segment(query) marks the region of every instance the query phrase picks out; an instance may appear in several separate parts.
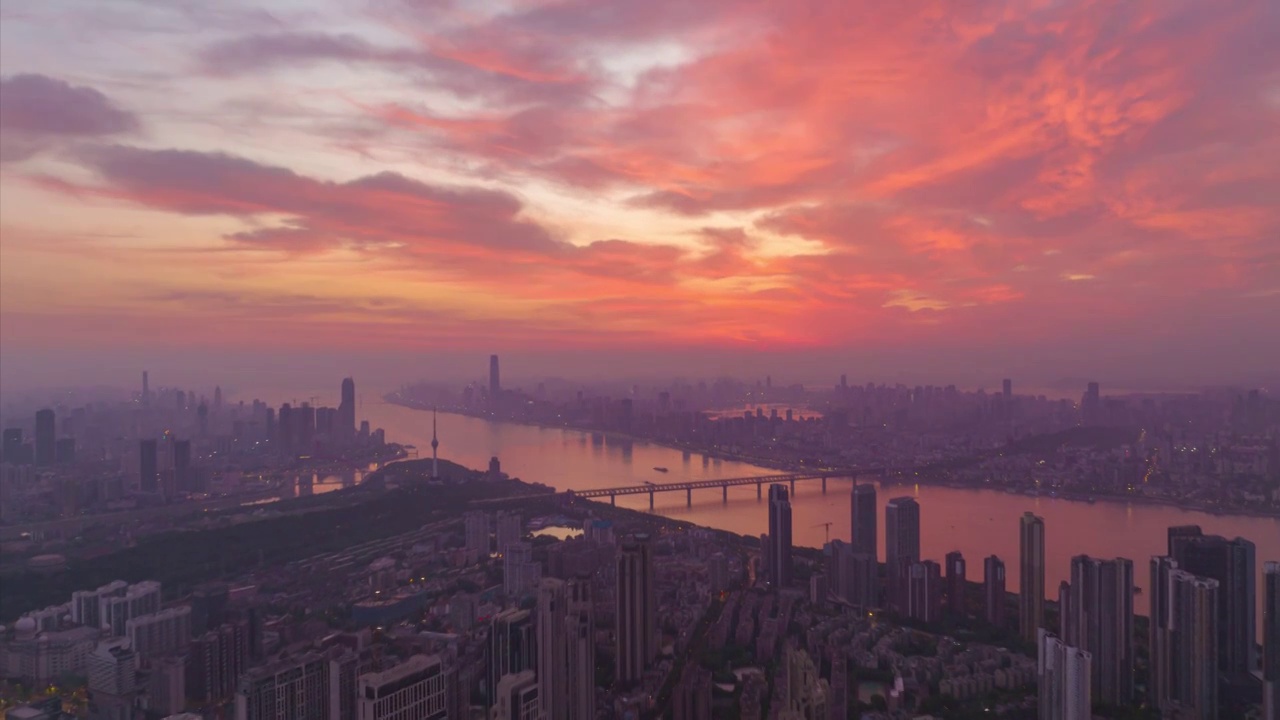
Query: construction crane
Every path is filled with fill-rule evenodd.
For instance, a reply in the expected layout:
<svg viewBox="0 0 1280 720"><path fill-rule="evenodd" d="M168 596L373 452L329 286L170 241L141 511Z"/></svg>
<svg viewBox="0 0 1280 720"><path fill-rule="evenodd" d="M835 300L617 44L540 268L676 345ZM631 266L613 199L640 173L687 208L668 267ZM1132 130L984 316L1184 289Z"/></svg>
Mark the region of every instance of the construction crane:
<svg viewBox="0 0 1280 720"><path fill-rule="evenodd" d="M824 527L825 533L825 542L830 542L830 528L833 523L831 522L827 522L825 523L820 523L810 526L815 528L820 526Z"/></svg>

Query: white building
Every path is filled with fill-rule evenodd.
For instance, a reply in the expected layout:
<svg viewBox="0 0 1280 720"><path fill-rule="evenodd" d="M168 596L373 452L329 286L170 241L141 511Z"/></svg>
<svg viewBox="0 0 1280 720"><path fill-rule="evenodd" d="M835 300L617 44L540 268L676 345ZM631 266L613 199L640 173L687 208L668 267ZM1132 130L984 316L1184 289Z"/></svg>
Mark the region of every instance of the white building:
<svg viewBox="0 0 1280 720"><path fill-rule="evenodd" d="M1091 720L1091 655L1074 647L1068 646L1053 634L1042 628L1038 632L1039 647L1038 656L1039 683L1038 688L1040 720Z"/></svg>
<svg viewBox="0 0 1280 720"><path fill-rule="evenodd" d="M148 615L130 618L125 624L125 634L134 649L140 656L148 658L168 654L185 649L190 642L192 631L191 617L192 611L190 606L179 606Z"/></svg>
<svg viewBox="0 0 1280 720"><path fill-rule="evenodd" d="M122 637L126 634L126 624L129 619L158 612L161 608L161 587L158 581L144 581L128 587L123 594L102 596L99 605L99 622L102 627L108 629L113 636Z"/></svg>
<svg viewBox="0 0 1280 720"><path fill-rule="evenodd" d="M6 642L0 642L0 669L6 677L21 678L27 682L41 686L65 674L83 675L86 671L88 658L101 635L101 630L95 627L78 627L53 632L35 633L34 625L27 628L17 627L20 638ZM16 625L21 625L25 622L20 619Z"/></svg>
<svg viewBox="0 0 1280 720"><path fill-rule="evenodd" d="M384 672L363 675L359 678L357 700L358 720L444 720L448 717L446 676L441 659L437 656L415 655L405 662Z"/></svg>
<svg viewBox="0 0 1280 720"><path fill-rule="evenodd" d="M88 686L91 692L119 697L129 695L137 690L138 658L126 639L117 639L100 642L88 658Z"/></svg>
<svg viewBox="0 0 1280 720"><path fill-rule="evenodd" d="M504 593L510 596L516 596L534 592L537 588L541 580L541 565L532 560L532 547L526 542L517 542L508 546L503 558L504 564Z"/></svg>
<svg viewBox="0 0 1280 720"><path fill-rule="evenodd" d="M96 628L101 627L100 604L103 597L123 595L129 584L122 580L117 580L102 586L94 590L73 591L70 610L72 623Z"/></svg>
<svg viewBox="0 0 1280 720"><path fill-rule="evenodd" d="M527 670L516 674L509 674L502 677L497 686L497 702L491 710L491 720L542 720L539 698L539 686L534 671Z"/></svg>

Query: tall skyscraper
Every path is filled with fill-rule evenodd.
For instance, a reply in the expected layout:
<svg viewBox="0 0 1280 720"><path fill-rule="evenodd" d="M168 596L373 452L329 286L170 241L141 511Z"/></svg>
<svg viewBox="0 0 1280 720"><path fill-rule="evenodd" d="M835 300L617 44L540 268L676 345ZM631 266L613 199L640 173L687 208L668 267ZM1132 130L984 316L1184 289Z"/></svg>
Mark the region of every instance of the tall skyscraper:
<svg viewBox="0 0 1280 720"><path fill-rule="evenodd" d="M181 491L191 491L196 489L192 474L191 459L191 440L176 440L173 445L174 478L177 489Z"/></svg>
<svg viewBox="0 0 1280 720"><path fill-rule="evenodd" d="M290 404L286 403L280 407L278 414L277 431L280 451L287 456L293 453L296 443L297 432L294 426L293 410Z"/></svg>
<svg viewBox="0 0 1280 720"><path fill-rule="evenodd" d="M984 579L985 613L988 623L999 626L1004 623L1004 612L1006 601L1006 583L1004 562L997 555L991 555L984 559Z"/></svg>
<svg viewBox="0 0 1280 720"><path fill-rule="evenodd" d="M1028 511L1020 518L1020 555L1019 630L1022 637L1034 642L1038 637L1038 631L1044 623L1045 581L1045 528L1043 519Z"/></svg>
<svg viewBox="0 0 1280 720"><path fill-rule="evenodd" d="M1038 695L1040 720L1090 720L1092 707L1090 686L1092 657L1090 653L1069 645L1042 627L1037 630L1038 650Z"/></svg>
<svg viewBox="0 0 1280 720"><path fill-rule="evenodd" d="M941 569L937 563L930 559L911 564L908 573L907 602L906 613L909 617L925 622L938 622L941 618L941 606L942 582Z"/></svg>
<svg viewBox="0 0 1280 720"><path fill-rule="evenodd" d="M1263 644L1264 648L1263 667L1264 719L1280 718L1280 562L1265 562L1263 572L1264 583L1263 596L1264 601L1263 616Z"/></svg>
<svg viewBox="0 0 1280 720"><path fill-rule="evenodd" d="M538 659L537 673L542 718L561 718L566 716L569 702L568 693L568 648L567 621L568 617L566 583L560 579L544 578L540 584L537 598L536 643Z"/></svg>
<svg viewBox="0 0 1280 720"><path fill-rule="evenodd" d="M867 483L855 485L851 493L851 530L850 541L854 552L878 556L877 521L877 497L875 485Z"/></svg>
<svg viewBox="0 0 1280 720"><path fill-rule="evenodd" d="M431 441L432 455L432 466L431 479L436 480L440 479L438 461L438 451L439 443L437 431L437 418L436 411L433 407L432 426L432 437Z"/></svg>
<svg viewBox="0 0 1280 720"><path fill-rule="evenodd" d="M1012 380L1007 378L1002 380L1002 393L1003 397L1006 401L1011 399L1012 395Z"/></svg>
<svg viewBox="0 0 1280 720"><path fill-rule="evenodd" d="M1186 543L1203 536L1202 530L1199 525L1182 525L1180 526L1172 526L1167 529L1167 556L1175 559L1182 554L1181 548Z"/></svg>
<svg viewBox="0 0 1280 720"><path fill-rule="evenodd" d="M159 489L158 466L158 445L156 439L142 439L140 443L140 491L147 493L156 493Z"/></svg>
<svg viewBox="0 0 1280 720"><path fill-rule="evenodd" d="M36 466L49 466L54 464L56 455L56 430L55 415L53 409L42 409L36 413L35 438L35 446L34 457Z"/></svg>
<svg viewBox="0 0 1280 720"><path fill-rule="evenodd" d="M145 407L150 405L150 397L148 371L144 370L142 372L142 383L141 404Z"/></svg>
<svg viewBox="0 0 1280 720"><path fill-rule="evenodd" d="M594 608L592 594L592 580L588 577L569 579L567 586L568 615L566 621L567 659L566 720L594 720L596 711L595 688L595 670L596 666Z"/></svg>
<svg viewBox="0 0 1280 720"><path fill-rule="evenodd" d="M1152 706L1167 714L1181 713L1178 717L1206 718L1212 720L1218 717L1218 624L1219 582L1213 579L1199 577L1180 569L1174 558L1157 556L1151 559L1148 699Z"/></svg>
<svg viewBox="0 0 1280 720"><path fill-rule="evenodd" d="M6 428L3 432L3 458L4 462L16 465L22 463L23 457L23 432L21 428Z"/></svg>
<svg viewBox="0 0 1280 720"><path fill-rule="evenodd" d="M787 486L780 484L772 484L769 489L769 528L767 552L770 584L776 588L785 588L791 586L793 575L792 544L792 512Z"/></svg>
<svg viewBox="0 0 1280 720"><path fill-rule="evenodd" d="M1170 533L1173 557L1180 569L1198 576L1217 580L1219 585L1218 608L1218 659L1220 671L1233 678L1241 678L1250 673L1256 664L1256 553L1254 544L1243 538L1227 539L1223 537L1194 535L1189 530L1179 534L1175 539L1171 528Z"/></svg>
<svg viewBox="0 0 1280 720"><path fill-rule="evenodd" d="M498 704L498 685L503 677L533 670L536 664L536 645L533 615L527 610L511 609L498 614L491 619L487 660L486 694L491 706Z"/></svg>
<svg viewBox="0 0 1280 720"><path fill-rule="evenodd" d="M1133 632L1133 603L1134 581L1132 561L1122 558L1102 560L1083 555L1072 558L1071 582L1066 584L1067 594L1059 608L1062 624L1062 641L1088 652L1093 656L1091 685L1094 701L1111 705L1126 705L1132 700L1134 663Z"/></svg>
<svg viewBox="0 0 1280 720"><path fill-rule="evenodd" d="M967 592L966 563L962 553L958 551L954 551L946 555L945 562L948 613L955 618L963 618L967 616L966 597Z"/></svg>
<svg viewBox="0 0 1280 720"><path fill-rule="evenodd" d="M475 510L464 513L464 529L465 551L470 558L481 559L489 556L491 547L490 540L489 514L482 510Z"/></svg>
<svg viewBox="0 0 1280 720"><path fill-rule="evenodd" d="M490 356L489 367L489 395L491 401L496 401L501 393L501 388L499 368L499 356L495 354Z"/></svg>
<svg viewBox="0 0 1280 720"><path fill-rule="evenodd" d="M619 545L616 578L616 610L615 614L617 645L616 679L625 685L637 683L656 655L658 642L656 591L649 536L645 533L624 537Z"/></svg>
<svg viewBox="0 0 1280 720"><path fill-rule="evenodd" d="M338 409L338 428L335 435L346 442L356 434L356 400L354 379L349 377L342 380L341 387L341 397Z"/></svg>
<svg viewBox="0 0 1280 720"><path fill-rule="evenodd" d="M885 508L886 568L888 605L898 612L905 612L907 603L906 593L910 566L920 560L920 506L913 498L904 496L891 499Z"/></svg>

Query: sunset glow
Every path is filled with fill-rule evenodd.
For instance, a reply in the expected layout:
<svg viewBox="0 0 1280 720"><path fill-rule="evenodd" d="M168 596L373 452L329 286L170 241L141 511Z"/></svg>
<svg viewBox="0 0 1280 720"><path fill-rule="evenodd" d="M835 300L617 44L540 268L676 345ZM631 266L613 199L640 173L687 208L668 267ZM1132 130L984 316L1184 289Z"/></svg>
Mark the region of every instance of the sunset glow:
<svg viewBox="0 0 1280 720"><path fill-rule="evenodd" d="M1112 357L1200 377L1273 371L1280 362L1280 74L1280 6L1273 2L1167 2L787 3L723 1L287 2L27 2L0 8L3 71L0 298L6 355L70 349L230 347L319 351L340 335L388 352L504 350L614 352L661 343L677 350L800 352L909 349L938 356L1018 339L1025 354L1049 365L1069 347L1105 372Z"/></svg>

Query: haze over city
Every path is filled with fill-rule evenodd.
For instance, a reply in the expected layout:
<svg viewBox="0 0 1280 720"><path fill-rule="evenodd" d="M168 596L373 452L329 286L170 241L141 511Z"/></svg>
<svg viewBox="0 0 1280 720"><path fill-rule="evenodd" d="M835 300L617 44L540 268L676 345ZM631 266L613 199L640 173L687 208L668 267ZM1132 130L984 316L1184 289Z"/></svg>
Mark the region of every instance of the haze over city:
<svg viewBox="0 0 1280 720"><path fill-rule="evenodd" d="M143 365L207 383L223 365L282 369L329 361L340 372L420 371L442 373L497 349L536 373L673 372L707 376L772 372L812 383L853 368L870 379L991 386L1007 373L1039 386L1070 377L1146 389L1272 382L1280 360L1280 333L1264 331L1280 313L1280 130L1276 7L1269 2L887 4L883 3L413 3L8 2L0 11L4 101L0 204L3 384L130 383Z"/></svg>

